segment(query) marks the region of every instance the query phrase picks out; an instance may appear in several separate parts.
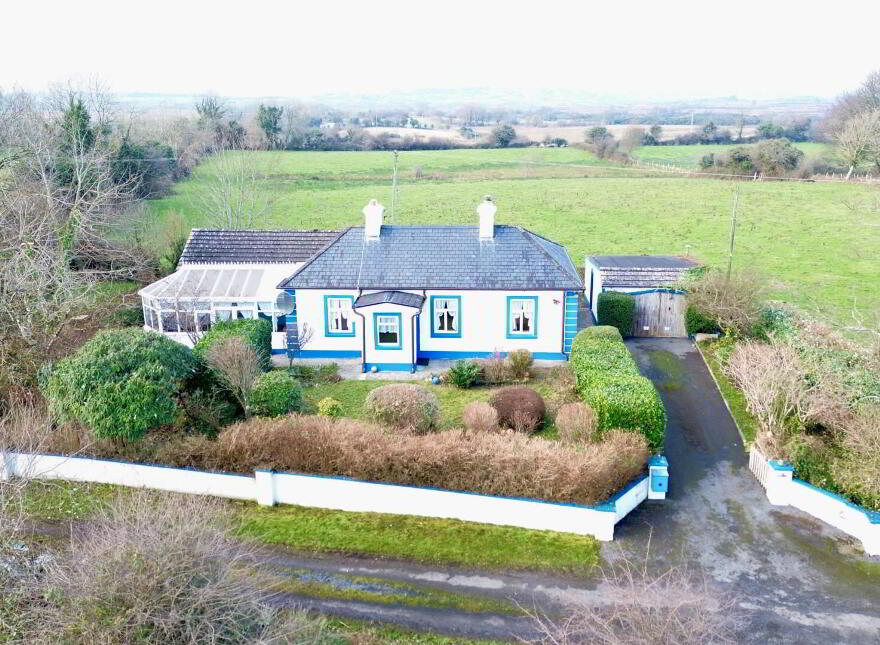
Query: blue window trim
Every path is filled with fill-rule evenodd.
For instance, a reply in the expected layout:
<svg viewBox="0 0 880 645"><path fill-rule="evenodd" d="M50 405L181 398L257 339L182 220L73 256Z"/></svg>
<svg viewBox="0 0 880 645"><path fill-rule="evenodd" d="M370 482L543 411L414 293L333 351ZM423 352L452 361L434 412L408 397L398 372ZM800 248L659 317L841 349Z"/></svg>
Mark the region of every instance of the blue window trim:
<svg viewBox="0 0 880 645"><path fill-rule="evenodd" d="M379 312L374 312L373 315L374 339L374 346L376 350L398 350L402 349L403 343L403 337L402 314L398 312L389 312L385 313ZM398 341L397 345L380 345L379 341L378 316L394 317L397 318L398 326Z"/></svg>
<svg viewBox="0 0 880 645"><path fill-rule="evenodd" d="M461 338L462 334L462 313L461 296L451 295L431 295L430 302L431 331L430 336L433 338ZM455 332L445 332L435 331L434 327L435 323L435 299L453 300L457 301L458 330Z"/></svg>
<svg viewBox="0 0 880 645"><path fill-rule="evenodd" d="M534 339L538 337L538 296L507 296L506 333L506 338L511 339ZM532 300L534 304L533 311L534 311L533 328L532 333L527 334L511 332L511 302L514 300Z"/></svg>
<svg viewBox="0 0 880 645"><path fill-rule="evenodd" d="M324 295L324 326L325 336L330 337L354 337L356 334L355 324L353 308L354 296L350 295ZM351 331L347 332L331 332L329 325L329 317L328 300L329 298L338 299L348 299L353 307L349 308L352 312L351 321Z"/></svg>

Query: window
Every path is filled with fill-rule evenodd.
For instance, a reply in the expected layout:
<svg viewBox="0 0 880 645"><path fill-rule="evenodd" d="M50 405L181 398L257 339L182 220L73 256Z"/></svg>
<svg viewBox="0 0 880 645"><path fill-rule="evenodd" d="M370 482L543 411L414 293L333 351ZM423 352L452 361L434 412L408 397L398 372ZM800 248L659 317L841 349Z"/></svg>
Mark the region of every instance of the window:
<svg viewBox="0 0 880 645"><path fill-rule="evenodd" d="M168 312L166 311L161 313L162 325L162 331L167 332L178 332L178 322L176 312Z"/></svg>
<svg viewBox="0 0 880 645"><path fill-rule="evenodd" d="M402 349L401 326L401 321L402 317L400 313L390 313L388 314L374 313L374 323L375 345L376 349Z"/></svg>
<svg viewBox="0 0 880 645"><path fill-rule="evenodd" d="M431 337L461 337L461 298L458 296L431 296Z"/></svg>
<svg viewBox="0 0 880 645"><path fill-rule="evenodd" d="M508 297L508 317L507 338L537 338L537 297Z"/></svg>
<svg viewBox="0 0 880 645"><path fill-rule="evenodd" d="M324 296L325 304L325 335L330 336L354 336L355 334L352 306L353 302L353 296Z"/></svg>

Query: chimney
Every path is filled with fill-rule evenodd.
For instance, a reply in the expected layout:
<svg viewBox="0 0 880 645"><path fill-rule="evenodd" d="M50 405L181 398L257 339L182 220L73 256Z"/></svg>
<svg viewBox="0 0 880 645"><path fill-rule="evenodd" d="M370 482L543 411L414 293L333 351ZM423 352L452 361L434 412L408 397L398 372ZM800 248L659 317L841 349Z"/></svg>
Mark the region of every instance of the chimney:
<svg viewBox="0 0 880 645"><path fill-rule="evenodd" d="M487 195L477 208L477 212L479 217L479 236L480 240L490 240L494 238L494 225L495 215L497 208L491 196Z"/></svg>
<svg viewBox="0 0 880 645"><path fill-rule="evenodd" d="M362 211L365 217L365 225L364 234L366 239L379 239L383 222L384 208L376 199L371 199Z"/></svg>

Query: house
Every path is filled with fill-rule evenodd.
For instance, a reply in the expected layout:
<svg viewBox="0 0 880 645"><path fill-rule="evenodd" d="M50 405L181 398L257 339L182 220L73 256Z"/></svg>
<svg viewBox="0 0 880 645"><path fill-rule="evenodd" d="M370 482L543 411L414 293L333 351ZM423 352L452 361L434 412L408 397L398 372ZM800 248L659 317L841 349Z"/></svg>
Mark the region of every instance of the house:
<svg viewBox="0 0 880 645"><path fill-rule="evenodd" d="M272 345L274 353L285 353L287 349L287 311L279 308L277 283L293 273L339 235L337 231L221 230L193 229L174 273L140 290L146 328L160 332L177 341L190 346L217 320L264 318L273 324Z"/></svg>
<svg viewBox="0 0 880 645"><path fill-rule="evenodd" d="M427 225L423 226L384 225L384 208L373 199L364 210L365 226L346 229L320 252L277 285L296 300L296 319L288 328L290 354L305 358L360 358L364 370L413 370L430 360L484 357L521 348L529 349L536 359L566 360L577 328L578 295L584 285L564 247L521 227L495 224L496 205L488 197L478 208L479 223L472 226ZM302 333L309 341L302 345L297 338Z"/></svg>
<svg viewBox="0 0 880 645"><path fill-rule="evenodd" d="M433 359L480 358L525 347L537 359L566 360L577 329L578 296L584 285L564 247L521 227L495 224L496 206L489 198L478 207L478 223L471 226L408 226L383 224L384 208L373 199L364 210L364 225L340 231L223 231L194 229L175 273L140 290L147 327L189 345L215 321L237 318L263 318L273 322L272 352L299 358L360 359L364 370L413 370Z"/></svg>
<svg viewBox="0 0 880 645"><path fill-rule="evenodd" d="M586 258L585 273L587 303L595 318L598 319L598 295L604 291L617 291L631 293L635 299L635 310L633 336L658 336L677 337L686 336L684 317L686 302L684 292L676 288L682 281L686 273L700 264L690 259L672 256L590 256Z"/></svg>

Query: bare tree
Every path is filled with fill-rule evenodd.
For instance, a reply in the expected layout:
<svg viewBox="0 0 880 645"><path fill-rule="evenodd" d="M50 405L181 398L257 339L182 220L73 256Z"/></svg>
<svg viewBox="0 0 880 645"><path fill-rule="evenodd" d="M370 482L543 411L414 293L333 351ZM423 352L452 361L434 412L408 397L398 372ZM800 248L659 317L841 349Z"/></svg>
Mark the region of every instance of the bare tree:
<svg viewBox="0 0 880 645"><path fill-rule="evenodd" d="M880 169L880 107L871 110L858 113L845 121L840 129L835 133L834 138L838 154L849 168L846 178L850 178L855 168L865 163L875 163Z"/></svg>
<svg viewBox="0 0 880 645"><path fill-rule="evenodd" d="M750 271L737 271L728 276L720 269L710 269L703 272L693 274L685 279L684 286L688 293L688 304L714 320L724 331L743 332L758 319L765 290L765 282L761 277Z"/></svg>
<svg viewBox="0 0 880 645"><path fill-rule="evenodd" d="M211 223L218 228L231 229L243 229L256 227L268 217L272 204L270 193L264 187L253 158L233 150L227 150L216 155L207 169L207 177L196 197L197 206L206 213Z"/></svg>
<svg viewBox="0 0 880 645"><path fill-rule="evenodd" d="M209 365L229 392L234 396L241 406L246 416L249 416L250 404L250 398L257 381L262 373L256 352L248 342L239 337L228 337L220 340L208 350L206 358Z"/></svg>

